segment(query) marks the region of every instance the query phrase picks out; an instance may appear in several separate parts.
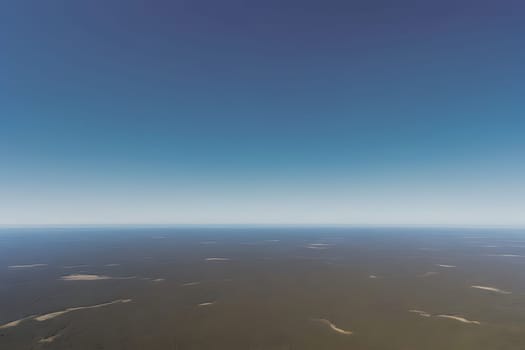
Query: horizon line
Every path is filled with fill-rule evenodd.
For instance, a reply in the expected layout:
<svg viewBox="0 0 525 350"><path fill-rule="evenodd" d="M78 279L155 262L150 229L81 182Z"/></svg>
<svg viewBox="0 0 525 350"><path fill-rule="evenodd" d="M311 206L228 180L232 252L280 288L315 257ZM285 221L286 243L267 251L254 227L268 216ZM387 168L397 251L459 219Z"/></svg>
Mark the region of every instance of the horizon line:
<svg viewBox="0 0 525 350"><path fill-rule="evenodd" d="M502 228L525 229L525 224L466 224L416 224L405 223L401 224L389 223L382 224L360 223L77 223L73 224L61 223L7 224L0 223L0 229L11 228L82 228L91 227L95 228L114 227L142 227L146 228L151 227L153 228L188 227L279 227L353 227L357 228L362 227L381 227L416 228L420 227L433 228Z"/></svg>

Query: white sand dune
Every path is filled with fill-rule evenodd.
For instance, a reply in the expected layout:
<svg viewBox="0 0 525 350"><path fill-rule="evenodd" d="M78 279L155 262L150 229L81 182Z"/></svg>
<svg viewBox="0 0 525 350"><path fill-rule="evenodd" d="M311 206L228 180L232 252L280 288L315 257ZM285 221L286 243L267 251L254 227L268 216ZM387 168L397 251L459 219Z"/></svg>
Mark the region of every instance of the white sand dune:
<svg viewBox="0 0 525 350"><path fill-rule="evenodd" d="M166 280L163 278L156 278L158 279L153 279L152 282L156 282L156 283L160 282L164 282Z"/></svg>
<svg viewBox="0 0 525 350"><path fill-rule="evenodd" d="M82 274L70 274L72 275L68 275L60 277L61 280L68 281L87 281L104 280L108 280L113 278L111 277L102 275Z"/></svg>
<svg viewBox="0 0 525 350"><path fill-rule="evenodd" d="M209 306L215 304L215 301L211 302L207 302L199 303L198 306L200 307Z"/></svg>
<svg viewBox="0 0 525 350"><path fill-rule="evenodd" d="M183 283L182 286L193 286L201 284L203 282L197 281L193 282L191 282Z"/></svg>
<svg viewBox="0 0 525 350"><path fill-rule="evenodd" d="M312 319L315 321L320 322L327 325L334 331L340 334L348 335L352 335L353 333L352 331L343 329L338 327L330 321L326 319L318 318L316 319Z"/></svg>
<svg viewBox="0 0 525 350"><path fill-rule="evenodd" d="M60 336L59 334L55 334L55 335L49 337L43 338L38 341L38 343L50 343L54 341Z"/></svg>
<svg viewBox="0 0 525 350"><path fill-rule="evenodd" d="M12 265L7 267L10 269L25 269L39 267L49 266L46 264L29 264L27 265Z"/></svg>
<svg viewBox="0 0 525 350"><path fill-rule="evenodd" d="M232 259L221 257L212 257L208 258L205 258L206 261L229 261Z"/></svg>
<svg viewBox="0 0 525 350"><path fill-rule="evenodd" d="M464 323L471 324L475 324L479 325L481 323L478 321L469 320L463 317L459 316L452 315L440 314L441 315L437 315L434 317L450 319L458 321Z"/></svg>
<svg viewBox="0 0 525 350"><path fill-rule="evenodd" d="M409 312L418 314L419 316L426 317L431 317L431 314L425 311L415 309L412 309L408 310Z"/></svg>
<svg viewBox="0 0 525 350"><path fill-rule="evenodd" d="M88 306L84 306L69 308L63 310L50 313L34 317L33 319L40 322L49 320L68 313L81 310L92 309L104 307L120 303L127 303L132 301L132 299L119 299L117 300L100 304Z"/></svg>
<svg viewBox="0 0 525 350"><path fill-rule="evenodd" d="M331 247L332 246L331 244L321 243L311 243L307 245L306 248L311 249L327 249Z"/></svg>
<svg viewBox="0 0 525 350"><path fill-rule="evenodd" d="M449 319L455 320L464 323L471 324L475 324L479 325L481 323L478 321L469 320L461 316L444 314L433 315L425 311L416 309L412 309L407 311L417 314L420 316L425 317L433 317Z"/></svg>
<svg viewBox="0 0 525 350"><path fill-rule="evenodd" d="M439 264L436 264L436 266L444 268L454 268L457 266L453 265Z"/></svg>
<svg viewBox="0 0 525 350"><path fill-rule="evenodd" d="M4 329L13 327L17 326L23 321L31 319L37 315L31 315L18 320L12 321L3 325L0 325L0 329Z"/></svg>
<svg viewBox="0 0 525 350"><path fill-rule="evenodd" d="M511 292L499 289L494 287L477 285L472 285L471 288L473 288L488 291L503 294L511 294Z"/></svg>
<svg viewBox="0 0 525 350"><path fill-rule="evenodd" d="M372 279L376 279L379 277L375 275L369 275L369 278Z"/></svg>
<svg viewBox="0 0 525 350"><path fill-rule="evenodd" d="M62 276L61 275L60 280L67 281L88 281L107 280L116 279L120 280L135 279L136 277L137 276L119 277L114 277L102 275L86 274L72 274L70 275Z"/></svg>
<svg viewBox="0 0 525 350"><path fill-rule="evenodd" d="M510 254L489 254L486 256L501 257L525 257L524 255Z"/></svg>
<svg viewBox="0 0 525 350"><path fill-rule="evenodd" d="M132 299L120 299L113 301L96 305L67 308L67 309L50 313L41 315L34 315L28 316L18 320L12 321L6 324L0 326L0 329L11 328L19 325L22 321L29 320L35 320L41 322L46 321L71 312L81 310L98 308L120 303L127 303L132 301ZM48 339L53 337L45 338L43 339Z"/></svg>

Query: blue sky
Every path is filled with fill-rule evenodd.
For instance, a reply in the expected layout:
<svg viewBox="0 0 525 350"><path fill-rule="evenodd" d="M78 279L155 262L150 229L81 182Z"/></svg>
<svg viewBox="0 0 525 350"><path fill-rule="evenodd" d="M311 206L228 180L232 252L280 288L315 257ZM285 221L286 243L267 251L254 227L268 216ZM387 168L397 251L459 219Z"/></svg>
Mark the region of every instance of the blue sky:
<svg viewBox="0 0 525 350"><path fill-rule="evenodd" d="M448 224L525 225L525 45L525 5L517 1L364 1L209 1L105 1L4 1L1 6L0 107L0 224L163 223Z"/></svg>

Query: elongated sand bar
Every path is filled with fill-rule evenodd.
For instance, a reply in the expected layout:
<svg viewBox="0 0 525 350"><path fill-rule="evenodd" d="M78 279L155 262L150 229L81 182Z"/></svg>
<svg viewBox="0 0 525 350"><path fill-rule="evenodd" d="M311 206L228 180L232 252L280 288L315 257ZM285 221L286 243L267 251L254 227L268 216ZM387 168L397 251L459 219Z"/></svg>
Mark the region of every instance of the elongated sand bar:
<svg viewBox="0 0 525 350"><path fill-rule="evenodd" d="M330 321L326 319L318 318L312 320L317 321L327 325L334 331L340 334L348 335L352 335L353 333L352 331L343 329L338 327Z"/></svg>
<svg viewBox="0 0 525 350"><path fill-rule="evenodd" d="M47 314L39 315L34 315L22 318L23 319L16 320L0 326L0 329L9 328L17 326L23 321L28 320L34 320L40 322L46 321L60 316L71 312L88 309L92 309L99 308L121 303L127 303L132 301L132 299L119 299L109 302L95 305L75 307L71 308L68 308L64 310L52 312Z"/></svg>
<svg viewBox="0 0 525 350"><path fill-rule="evenodd" d="M193 282L191 282L183 283L182 286L193 286L201 284L203 282L197 281Z"/></svg>
<svg viewBox="0 0 525 350"><path fill-rule="evenodd" d="M511 294L511 292L499 289L494 287L477 285L472 285L471 288L473 288L488 291L503 294Z"/></svg>
<svg viewBox="0 0 525 350"><path fill-rule="evenodd" d="M458 321L464 323L471 324L475 324L479 325L482 324L478 321L469 320L463 317L454 315L440 314L441 315L437 315L434 317L450 319Z"/></svg>
<svg viewBox="0 0 525 350"><path fill-rule="evenodd" d="M49 337L43 338L38 341L38 343L50 343L57 339L60 335L59 334L55 334L55 335Z"/></svg>
<svg viewBox="0 0 525 350"><path fill-rule="evenodd" d="M418 314L420 316L425 317L429 317L433 316L429 313L425 311L416 309L411 309L407 311L409 311L409 312Z"/></svg>
<svg viewBox="0 0 525 350"><path fill-rule="evenodd" d="M46 264L29 264L27 265L12 265L7 267L10 269L25 269L38 267L42 267L49 266Z"/></svg>
<svg viewBox="0 0 525 350"><path fill-rule="evenodd" d="M198 306L200 307L209 306L215 304L215 301L211 302L207 302L199 303Z"/></svg>

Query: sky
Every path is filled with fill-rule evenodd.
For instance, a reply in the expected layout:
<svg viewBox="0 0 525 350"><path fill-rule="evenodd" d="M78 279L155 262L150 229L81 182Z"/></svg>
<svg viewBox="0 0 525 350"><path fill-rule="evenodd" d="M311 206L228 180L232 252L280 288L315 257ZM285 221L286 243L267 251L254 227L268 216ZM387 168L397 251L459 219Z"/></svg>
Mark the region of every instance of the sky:
<svg viewBox="0 0 525 350"><path fill-rule="evenodd" d="M6 0L0 7L0 224L350 224L525 225L525 5L522 1L452 0L239 1L227 0L158 1L114 0L69 1Z"/></svg>

